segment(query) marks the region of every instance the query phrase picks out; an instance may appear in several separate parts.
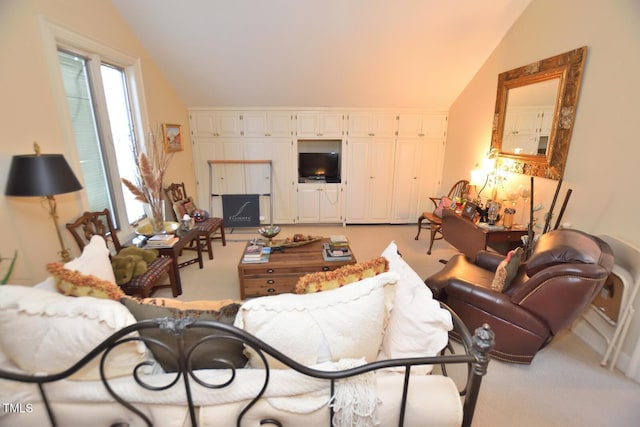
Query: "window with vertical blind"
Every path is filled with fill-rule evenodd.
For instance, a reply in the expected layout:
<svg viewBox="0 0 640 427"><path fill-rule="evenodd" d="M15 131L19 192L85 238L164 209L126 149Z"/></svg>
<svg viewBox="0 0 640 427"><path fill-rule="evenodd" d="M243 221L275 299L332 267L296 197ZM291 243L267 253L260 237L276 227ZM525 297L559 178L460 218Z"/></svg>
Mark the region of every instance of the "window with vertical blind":
<svg viewBox="0 0 640 427"><path fill-rule="evenodd" d="M112 214L115 224L125 221L130 225L144 216L143 205L134 199L130 192L123 187L120 178L124 177L136 183L135 162L132 146L135 140L132 104L129 94L127 73L125 68L116 64L106 62L96 53L82 53L59 49L58 56L69 113L82 174L90 210L96 211L108 208Z"/></svg>

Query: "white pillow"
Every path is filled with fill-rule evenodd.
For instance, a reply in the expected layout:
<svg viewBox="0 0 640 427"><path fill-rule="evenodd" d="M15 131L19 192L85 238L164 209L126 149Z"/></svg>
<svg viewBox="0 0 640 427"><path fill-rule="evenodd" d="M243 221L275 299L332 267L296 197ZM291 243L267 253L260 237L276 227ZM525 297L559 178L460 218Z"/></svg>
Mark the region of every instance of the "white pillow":
<svg viewBox="0 0 640 427"><path fill-rule="evenodd" d="M381 255L389 261L389 270L398 274L394 306L391 312L388 326L385 332L378 360L409 357L425 357L437 355L446 345L448 341L448 332L453 328L451 314L445 309L441 308L438 301L433 299L431 292L418 275L399 254L395 242L391 242ZM431 366L420 367L419 372L430 372Z"/></svg>
<svg viewBox="0 0 640 427"><path fill-rule="evenodd" d="M115 301L90 297L71 297L27 286L7 285L0 287L0 345L7 358L22 370L32 374L39 373L51 374L60 372L70 367L105 339L117 331L135 322L135 319L126 307ZM146 347L141 342L128 342L117 347L107 358L106 373L108 377L131 375L133 366L145 360ZM89 380L99 379L99 356L73 376L74 379Z"/></svg>
<svg viewBox="0 0 640 427"><path fill-rule="evenodd" d="M385 289L392 288L397 279L397 274L386 272L333 290L309 294L284 294L253 299L249 300L242 305L236 318L235 325L254 335L301 364L308 365L348 358L355 359L364 357L368 362L375 361L380 348L385 318ZM256 368L262 367L262 362L253 351L248 349L249 365ZM283 364L268 357L270 368L286 368Z"/></svg>
<svg viewBox="0 0 640 427"><path fill-rule="evenodd" d="M109 250L103 237L99 235L94 235L89 242L83 249L82 254L78 257L66 263L65 268L78 271L83 274L88 275L92 275L104 280L115 283L115 278L109 254Z"/></svg>

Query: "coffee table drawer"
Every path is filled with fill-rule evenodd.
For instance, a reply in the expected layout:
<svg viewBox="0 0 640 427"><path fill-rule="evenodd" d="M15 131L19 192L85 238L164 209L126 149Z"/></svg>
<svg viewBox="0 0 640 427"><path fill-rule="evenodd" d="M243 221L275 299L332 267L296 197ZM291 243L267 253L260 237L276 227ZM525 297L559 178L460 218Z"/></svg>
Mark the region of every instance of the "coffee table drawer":
<svg viewBox="0 0 640 427"><path fill-rule="evenodd" d="M317 265L305 265L281 267L257 266L242 266L242 274L244 277L257 276L266 276L296 275L300 276L309 273L321 271L328 271L334 269L328 266L321 266Z"/></svg>
<svg viewBox="0 0 640 427"><path fill-rule="evenodd" d="M252 297L274 295L284 293L292 293L298 280L299 276L281 276L270 278L266 277L258 278L244 278L243 283L244 297Z"/></svg>

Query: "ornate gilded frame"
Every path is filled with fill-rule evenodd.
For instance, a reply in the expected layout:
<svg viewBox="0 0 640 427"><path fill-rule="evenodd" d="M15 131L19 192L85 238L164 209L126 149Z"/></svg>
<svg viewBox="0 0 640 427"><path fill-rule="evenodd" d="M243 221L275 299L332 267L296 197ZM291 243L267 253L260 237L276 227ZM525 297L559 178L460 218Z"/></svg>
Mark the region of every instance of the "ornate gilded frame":
<svg viewBox="0 0 640 427"><path fill-rule="evenodd" d="M492 130L491 148L498 151L498 166L505 170L512 172L558 180L563 177L574 123L579 92L586 55L587 46L580 48L499 74L498 81L496 104ZM548 146L545 155L526 155L502 152L503 133L508 99L508 90L515 88L548 80L560 77L560 81Z"/></svg>

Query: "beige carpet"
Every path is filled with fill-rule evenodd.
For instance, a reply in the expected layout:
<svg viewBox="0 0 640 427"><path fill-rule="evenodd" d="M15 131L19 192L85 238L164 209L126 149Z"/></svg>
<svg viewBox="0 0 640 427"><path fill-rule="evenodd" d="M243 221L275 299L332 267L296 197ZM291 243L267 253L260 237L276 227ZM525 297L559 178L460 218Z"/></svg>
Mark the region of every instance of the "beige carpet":
<svg viewBox="0 0 640 427"><path fill-rule="evenodd" d="M616 372L610 372L599 364L600 356L568 330L559 336L536 356L532 365L516 365L491 360L488 375L484 378L473 425L483 427L505 426L534 427L547 426L570 427L612 426L617 427L640 426L640 385ZM415 241L416 225L353 225L345 227L316 225L310 226L283 226L280 238L289 237L296 233L315 235L345 234L349 237L353 251L359 261L379 256L390 241L394 240L405 259L421 277L426 277L443 266L437 260L450 258L457 251L444 241L436 241L432 254L427 256L428 230L422 231L420 240ZM183 293L178 299L185 300L239 298L237 264L247 240L259 236L246 230L228 231L226 248L218 241L214 242L214 260L206 259L202 271L195 265L181 269ZM153 295L171 297L170 291L162 289ZM193 257L193 252L186 252L184 257Z"/></svg>

